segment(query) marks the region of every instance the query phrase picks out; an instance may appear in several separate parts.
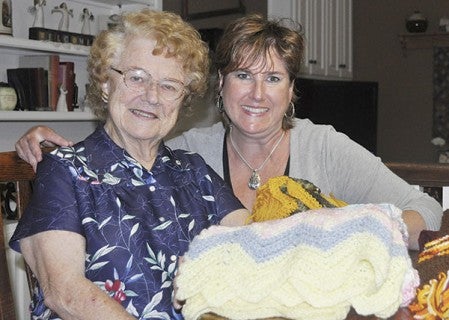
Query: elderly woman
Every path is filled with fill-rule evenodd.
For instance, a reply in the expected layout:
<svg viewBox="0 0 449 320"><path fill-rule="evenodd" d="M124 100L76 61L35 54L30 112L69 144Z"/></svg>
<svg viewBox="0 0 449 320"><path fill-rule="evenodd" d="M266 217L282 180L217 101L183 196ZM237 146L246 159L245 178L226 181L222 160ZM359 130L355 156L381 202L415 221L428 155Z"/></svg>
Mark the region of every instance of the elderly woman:
<svg viewBox="0 0 449 320"><path fill-rule="evenodd" d="M403 210L403 218L410 234L409 248L418 249L418 236L423 229L438 230L441 224L442 208L433 198L415 189L393 173L378 158L358 144L328 125L315 125L309 119L295 119L295 102L294 81L300 72L304 50L304 42L300 29L290 22L287 26L283 20L269 20L260 15L253 14L234 21L228 25L216 49L215 56L219 77L217 89L217 105L225 121L206 128L191 129L180 136L167 142L171 147L185 149L199 153L214 170L228 182L235 194L248 210L252 210L258 187L273 177L284 175L311 181L326 194L332 193L338 198L350 203L391 203ZM44 140L58 144L66 145L71 143L44 127L36 127L25 134L16 145L19 155L34 165L42 158L39 143Z"/></svg>
<svg viewBox="0 0 449 320"><path fill-rule="evenodd" d="M89 100L96 115L105 123L83 141L71 147L62 147L45 156L37 169L37 176L32 199L10 242L11 247L21 251L38 280L39 286L35 291L31 310L33 318L44 319L170 319L178 316L172 307L173 283L178 257L183 255L193 237L212 224L239 225L246 221L248 213L223 181L198 155L178 150L172 151L161 142L174 125L181 107L189 102L192 96L205 92L208 70L208 51L196 31L179 17L170 13L144 10L140 12L126 14L116 29L102 32L94 42L87 62L90 80Z"/></svg>

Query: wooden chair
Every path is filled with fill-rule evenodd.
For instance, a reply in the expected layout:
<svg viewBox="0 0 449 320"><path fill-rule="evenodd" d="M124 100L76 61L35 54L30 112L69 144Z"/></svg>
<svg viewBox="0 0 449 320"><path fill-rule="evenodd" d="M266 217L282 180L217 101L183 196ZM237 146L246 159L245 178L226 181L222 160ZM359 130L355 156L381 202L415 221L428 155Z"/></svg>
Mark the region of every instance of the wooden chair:
<svg viewBox="0 0 449 320"><path fill-rule="evenodd" d="M34 172L31 166L19 158L16 152L0 152L0 183L8 182L12 182L15 188L15 196L17 220L22 215L23 211L27 204L31 194L31 182L34 178ZM0 320L7 320L16 319L14 300L9 277L8 266L6 258L6 246L3 221L4 217L4 212L2 212L2 219L0 219L0 278ZM30 276L27 280L31 281ZM1 206L0 210L3 210Z"/></svg>

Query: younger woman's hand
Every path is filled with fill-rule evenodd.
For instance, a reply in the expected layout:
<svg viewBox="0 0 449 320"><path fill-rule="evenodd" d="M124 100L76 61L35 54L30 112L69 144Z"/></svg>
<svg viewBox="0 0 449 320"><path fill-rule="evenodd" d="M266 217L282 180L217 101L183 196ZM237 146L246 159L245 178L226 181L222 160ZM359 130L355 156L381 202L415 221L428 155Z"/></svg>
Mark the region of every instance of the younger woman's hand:
<svg viewBox="0 0 449 320"><path fill-rule="evenodd" d="M15 144L15 148L20 158L31 164L35 172L36 171L37 163L42 160L42 152L41 147L69 146L73 146L73 142L66 139L56 133L55 131L48 127L44 126L36 126L29 129Z"/></svg>

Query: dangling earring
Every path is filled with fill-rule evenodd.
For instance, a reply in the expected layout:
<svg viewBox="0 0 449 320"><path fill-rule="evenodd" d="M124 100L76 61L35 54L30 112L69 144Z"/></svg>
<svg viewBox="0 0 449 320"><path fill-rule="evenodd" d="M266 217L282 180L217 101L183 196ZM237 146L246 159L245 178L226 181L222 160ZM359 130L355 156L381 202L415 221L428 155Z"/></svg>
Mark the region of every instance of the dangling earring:
<svg viewBox="0 0 449 320"><path fill-rule="evenodd" d="M223 99L221 95L222 94L218 95L216 102L216 107L219 112L221 113L225 112L224 111Z"/></svg>
<svg viewBox="0 0 449 320"><path fill-rule="evenodd" d="M108 93L107 93L103 91L101 93L101 98L103 102L108 103Z"/></svg>
<svg viewBox="0 0 449 320"><path fill-rule="evenodd" d="M289 105L290 105L290 106L289 110L285 113L284 112L284 117L288 119L288 118L293 119L295 116L295 106L293 102L291 101ZM288 111L290 111L290 114L288 114Z"/></svg>

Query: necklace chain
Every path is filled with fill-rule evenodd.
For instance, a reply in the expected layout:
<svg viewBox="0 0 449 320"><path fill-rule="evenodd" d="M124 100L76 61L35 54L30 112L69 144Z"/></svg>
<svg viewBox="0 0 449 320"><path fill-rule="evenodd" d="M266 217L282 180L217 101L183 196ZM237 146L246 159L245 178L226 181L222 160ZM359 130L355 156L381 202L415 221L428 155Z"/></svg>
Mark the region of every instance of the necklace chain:
<svg viewBox="0 0 449 320"><path fill-rule="evenodd" d="M231 125L229 135L232 147L240 158L249 169L251 169L252 173L250 178L248 182L248 187L251 189L256 190L260 185L260 176L258 172L263 169L263 168L271 157L274 152L277 148L285 135L285 131L283 131L281 136L275 144L269 154L262 163L257 169L252 167L246 159L245 159L236 146L232 137L232 127Z"/></svg>

